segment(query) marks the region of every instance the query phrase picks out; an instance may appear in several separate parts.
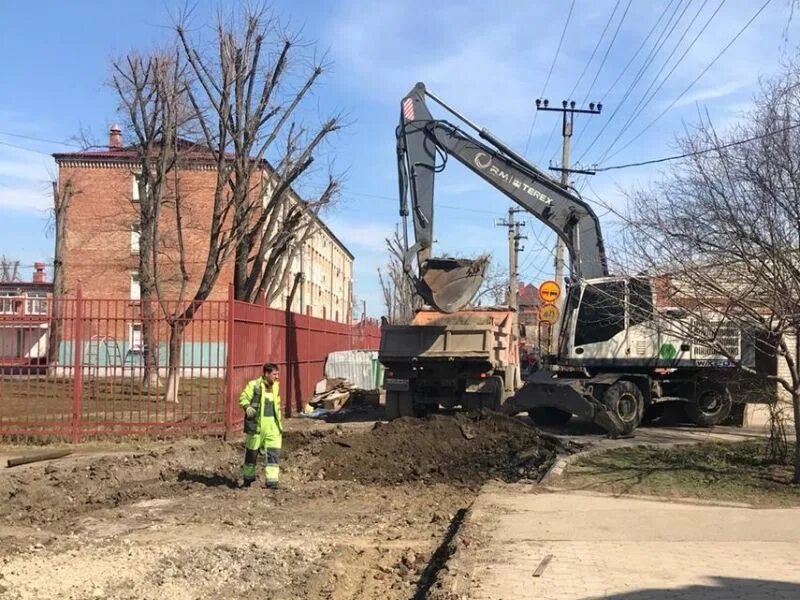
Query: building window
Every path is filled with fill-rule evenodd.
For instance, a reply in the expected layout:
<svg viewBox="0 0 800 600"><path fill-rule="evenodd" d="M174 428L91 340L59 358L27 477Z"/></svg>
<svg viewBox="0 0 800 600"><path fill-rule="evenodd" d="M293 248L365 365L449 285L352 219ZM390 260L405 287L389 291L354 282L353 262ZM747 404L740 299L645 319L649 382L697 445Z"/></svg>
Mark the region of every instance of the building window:
<svg viewBox="0 0 800 600"><path fill-rule="evenodd" d="M0 314L14 314L15 311L14 308L16 293L12 291L0 291Z"/></svg>
<svg viewBox="0 0 800 600"><path fill-rule="evenodd" d="M129 336L129 352L141 353L143 349L142 323L133 323L130 325Z"/></svg>
<svg viewBox="0 0 800 600"><path fill-rule="evenodd" d="M47 314L47 296L46 292L35 291L31 291L26 293L25 313L29 315L43 315Z"/></svg>
<svg viewBox="0 0 800 600"><path fill-rule="evenodd" d="M139 181L140 178L138 174L134 174L131 176L132 188L132 200L135 202L140 202Z"/></svg>
<svg viewBox="0 0 800 600"><path fill-rule="evenodd" d="M140 284L139 274L137 270L130 273L130 299L134 301L138 301L141 299Z"/></svg>
<svg viewBox="0 0 800 600"><path fill-rule="evenodd" d="M141 228L139 223L135 223L131 225L131 255L139 255L140 246Z"/></svg>

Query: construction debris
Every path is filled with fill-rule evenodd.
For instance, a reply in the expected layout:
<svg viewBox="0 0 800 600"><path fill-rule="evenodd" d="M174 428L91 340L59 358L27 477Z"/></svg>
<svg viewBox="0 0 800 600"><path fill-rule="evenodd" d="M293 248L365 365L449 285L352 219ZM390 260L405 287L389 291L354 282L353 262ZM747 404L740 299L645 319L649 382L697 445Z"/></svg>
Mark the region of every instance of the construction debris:
<svg viewBox="0 0 800 600"><path fill-rule="evenodd" d="M318 382L315 388L315 395L309 403L312 407L335 411L341 409L347 402L350 398L353 389L353 384L346 380L339 378L334 379L325 379Z"/></svg>
<svg viewBox="0 0 800 600"><path fill-rule="evenodd" d="M544 571L554 556L551 554L547 554L542 560L536 570L533 574L533 577L540 577L544 572Z"/></svg>

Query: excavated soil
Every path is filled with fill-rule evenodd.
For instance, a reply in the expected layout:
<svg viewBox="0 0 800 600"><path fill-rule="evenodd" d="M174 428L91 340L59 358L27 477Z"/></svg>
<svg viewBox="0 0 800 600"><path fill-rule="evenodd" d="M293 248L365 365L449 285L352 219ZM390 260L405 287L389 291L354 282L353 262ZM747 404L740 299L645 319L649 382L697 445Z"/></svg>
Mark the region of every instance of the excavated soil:
<svg viewBox="0 0 800 600"><path fill-rule="evenodd" d="M558 444L521 422L498 414L487 413L332 426L295 420L284 438L281 490L239 489L242 444L212 440L144 443L95 452L79 448L75 455L54 461L0 470L0 598L15 600L57 597L65 599L222 598L260 597L280 599L425 598L447 553L445 545L481 483L489 479L538 480L559 450Z"/></svg>
<svg viewBox="0 0 800 600"><path fill-rule="evenodd" d="M319 455L323 466L322 471L326 479L345 479L367 484L397 484L409 481L416 481L470 485L481 484L490 479L500 479L509 482L525 479L539 480L549 466L560 444L542 436L538 431L517 419L496 413L484 412L446 416L433 415L425 419L404 418L388 423L378 422L371 431L353 439L341 440L334 438Z"/></svg>

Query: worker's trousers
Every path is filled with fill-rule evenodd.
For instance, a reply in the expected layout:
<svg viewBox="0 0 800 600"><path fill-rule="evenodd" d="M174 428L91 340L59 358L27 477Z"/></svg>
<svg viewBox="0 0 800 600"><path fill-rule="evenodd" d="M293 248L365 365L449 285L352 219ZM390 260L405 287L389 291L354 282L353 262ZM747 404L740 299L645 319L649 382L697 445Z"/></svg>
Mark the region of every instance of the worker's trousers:
<svg viewBox="0 0 800 600"><path fill-rule="evenodd" d="M279 478L279 457L282 440L282 434L272 431L265 433L247 434L245 442L245 457L243 469L243 477L245 485L251 484L256 478L258 456L261 450L265 453L265 478L267 487L277 487Z"/></svg>

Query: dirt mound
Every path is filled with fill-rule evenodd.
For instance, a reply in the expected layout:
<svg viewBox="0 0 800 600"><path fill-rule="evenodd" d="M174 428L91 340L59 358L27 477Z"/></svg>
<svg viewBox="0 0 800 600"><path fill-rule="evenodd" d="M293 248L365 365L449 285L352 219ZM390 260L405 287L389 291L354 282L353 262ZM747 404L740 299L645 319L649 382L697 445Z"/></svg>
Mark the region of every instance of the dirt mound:
<svg viewBox="0 0 800 600"><path fill-rule="evenodd" d="M563 445L543 435L536 429L517 419L497 413L481 412L451 416L433 415L425 419L402 418L385 424L378 422L370 431L345 437L332 436L318 454L319 475L327 479L353 480L369 484L397 484L409 481L440 482L475 485L493 478L511 482L525 479L539 481Z"/></svg>

